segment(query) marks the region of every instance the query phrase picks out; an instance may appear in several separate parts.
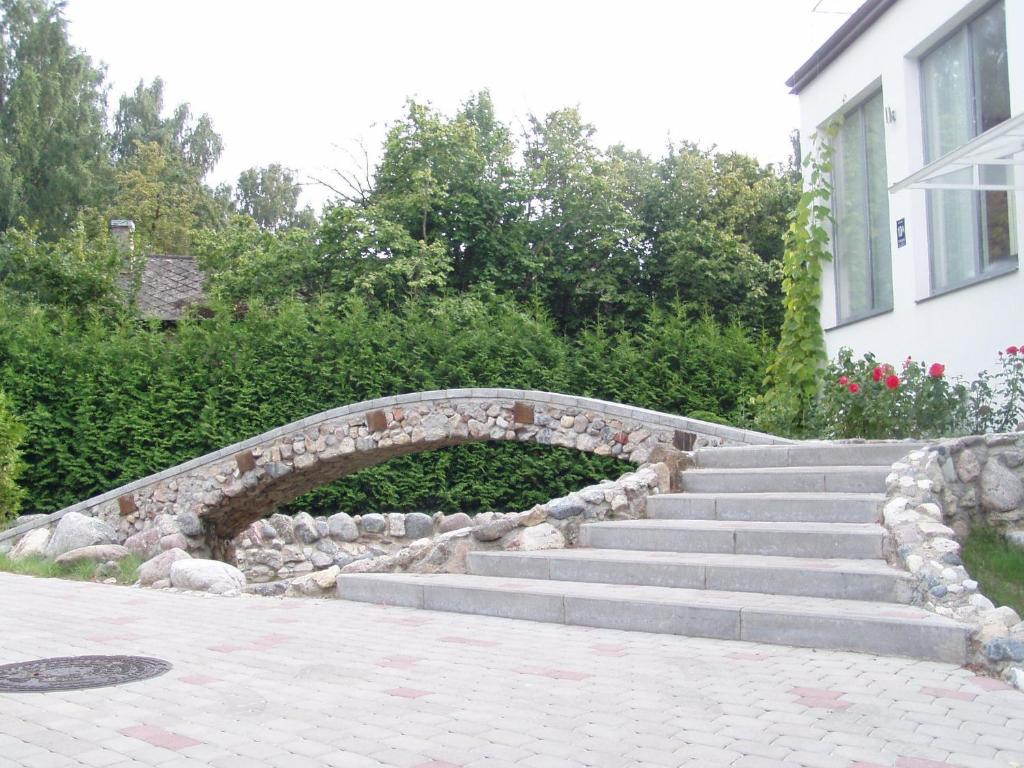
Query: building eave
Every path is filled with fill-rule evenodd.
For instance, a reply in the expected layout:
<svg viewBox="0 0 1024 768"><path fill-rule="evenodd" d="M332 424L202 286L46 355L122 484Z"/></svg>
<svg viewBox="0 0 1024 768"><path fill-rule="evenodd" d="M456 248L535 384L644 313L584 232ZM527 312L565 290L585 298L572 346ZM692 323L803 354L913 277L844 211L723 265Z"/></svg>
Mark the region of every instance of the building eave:
<svg viewBox="0 0 1024 768"><path fill-rule="evenodd" d="M792 94L798 94L847 48L854 42L882 16L898 0L866 0L850 17L786 82Z"/></svg>

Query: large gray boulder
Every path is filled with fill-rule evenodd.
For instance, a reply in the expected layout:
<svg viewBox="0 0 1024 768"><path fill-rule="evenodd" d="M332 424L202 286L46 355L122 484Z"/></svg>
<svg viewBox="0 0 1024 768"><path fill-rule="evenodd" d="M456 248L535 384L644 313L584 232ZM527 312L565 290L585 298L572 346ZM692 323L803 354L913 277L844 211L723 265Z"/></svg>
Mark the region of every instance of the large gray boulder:
<svg viewBox="0 0 1024 768"><path fill-rule="evenodd" d="M414 512L405 515L405 533L407 538L414 539L427 538L433 536L433 521L431 517L421 512Z"/></svg>
<svg viewBox="0 0 1024 768"><path fill-rule="evenodd" d="M357 526L352 517L346 513L340 512L333 515L328 518L329 535L333 538L348 542L356 540L359 536L359 531Z"/></svg>
<svg viewBox="0 0 1024 768"><path fill-rule="evenodd" d="M172 564L169 574L171 585L176 588L208 592L214 594L231 595L240 593L246 585L246 579L240 570L224 562L201 559L180 559Z"/></svg>
<svg viewBox="0 0 1024 768"><path fill-rule="evenodd" d="M115 530L108 524L98 519L74 512L69 512L59 521L48 542L45 553L47 558L55 559L61 555L72 550L95 545L117 543L118 538Z"/></svg>
<svg viewBox="0 0 1024 768"><path fill-rule="evenodd" d="M438 533L447 533L464 528L471 527L473 522L469 515L461 512L456 513L443 517L438 526Z"/></svg>
<svg viewBox="0 0 1024 768"><path fill-rule="evenodd" d="M126 547L116 544L102 544L73 549L56 558L56 562L62 564L71 564L83 561L101 562L120 561L131 554Z"/></svg>
<svg viewBox="0 0 1024 768"><path fill-rule="evenodd" d="M313 517L306 512L298 512L293 519L293 530L296 540L306 544L311 544L317 541L320 537L316 522Z"/></svg>
<svg viewBox="0 0 1024 768"><path fill-rule="evenodd" d="M188 553L180 549L170 549L156 556L139 566L138 575L141 586L150 586L161 580L169 580L171 568L176 561L192 559Z"/></svg>
<svg viewBox="0 0 1024 768"><path fill-rule="evenodd" d="M981 476L981 482L982 504L985 509L1000 512L1006 512L1024 505L1024 482L1012 471L997 461L989 461L983 470Z"/></svg>

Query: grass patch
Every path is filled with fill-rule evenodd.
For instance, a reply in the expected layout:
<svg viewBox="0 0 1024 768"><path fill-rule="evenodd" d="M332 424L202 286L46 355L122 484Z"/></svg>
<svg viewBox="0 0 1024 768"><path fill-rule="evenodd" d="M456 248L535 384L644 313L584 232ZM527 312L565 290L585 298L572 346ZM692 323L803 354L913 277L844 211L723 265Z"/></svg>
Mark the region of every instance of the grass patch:
<svg viewBox="0 0 1024 768"><path fill-rule="evenodd" d="M1012 548L997 530L986 527L975 527L971 531L963 547L962 558L972 578L978 581L980 590L997 605L1008 605L1020 614L1024 614L1024 551Z"/></svg>
<svg viewBox="0 0 1024 768"><path fill-rule="evenodd" d="M61 578L82 581L93 580L97 565L95 561L82 561L71 564L59 564L36 554L17 561L12 559L4 552L0 557L0 571L43 578ZM121 584L133 584L137 579L137 571L142 561L136 555L130 555L119 562L119 571L112 576Z"/></svg>

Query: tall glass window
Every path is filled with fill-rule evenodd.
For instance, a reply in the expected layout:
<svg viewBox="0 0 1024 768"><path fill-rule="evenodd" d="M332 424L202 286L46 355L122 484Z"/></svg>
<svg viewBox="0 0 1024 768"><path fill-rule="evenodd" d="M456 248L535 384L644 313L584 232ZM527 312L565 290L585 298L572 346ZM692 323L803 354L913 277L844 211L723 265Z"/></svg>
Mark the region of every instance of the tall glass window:
<svg viewBox="0 0 1024 768"><path fill-rule="evenodd" d="M1004 1L1001 0L958 30L921 60L926 163L935 160L1010 117ZM929 226L931 255L931 284L933 292L954 288L988 274L1013 268L1017 262L1012 198L1005 192L978 192L955 190L928 191ZM949 174L945 179L972 183L972 172L968 168L959 175Z"/></svg>
<svg viewBox="0 0 1024 768"><path fill-rule="evenodd" d="M880 91L856 109L846 114L835 141L833 160L833 229L838 320L843 322L892 308L892 283L887 180L882 95Z"/></svg>

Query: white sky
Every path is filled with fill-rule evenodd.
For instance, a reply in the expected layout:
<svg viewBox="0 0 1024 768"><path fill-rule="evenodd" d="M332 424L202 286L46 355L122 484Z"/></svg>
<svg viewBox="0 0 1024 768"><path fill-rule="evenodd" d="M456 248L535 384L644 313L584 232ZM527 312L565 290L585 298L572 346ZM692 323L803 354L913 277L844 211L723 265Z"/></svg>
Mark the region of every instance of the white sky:
<svg viewBox="0 0 1024 768"><path fill-rule="evenodd" d="M753 154L765 162L783 161L790 154L789 134L798 124L797 102L783 83L859 3L853 0L521 0L515 3L487 0L394 0L360 3L321 0L69 0L66 11L73 43L107 66L112 111L120 94L133 89L139 79L164 78L168 107L187 100L196 114L209 113L226 146L211 180L233 182L244 168L278 162L297 170L301 179L330 173L330 167L353 168L349 155L361 139L375 153L388 123L401 117L406 96L426 100L448 114L477 89L490 88L500 118L517 126L529 115L577 104L596 129L600 146L619 142L658 156L670 138ZM318 204L327 193L307 187L307 201Z"/></svg>

